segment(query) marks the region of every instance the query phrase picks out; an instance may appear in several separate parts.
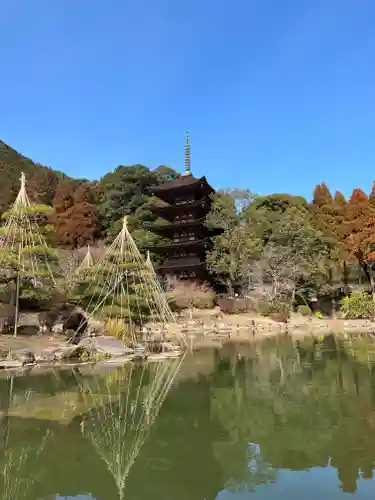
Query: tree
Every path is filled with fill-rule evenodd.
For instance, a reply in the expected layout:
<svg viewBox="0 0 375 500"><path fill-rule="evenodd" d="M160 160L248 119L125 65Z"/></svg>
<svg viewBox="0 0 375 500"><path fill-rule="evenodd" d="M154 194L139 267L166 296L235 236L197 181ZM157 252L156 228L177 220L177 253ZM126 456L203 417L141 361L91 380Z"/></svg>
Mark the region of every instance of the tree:
<svg viewBox="0 0 375 500"><path fill-rule="evenodd" d="M332 196L330 192L328 187L325 182L322 183L317 185L314 190L312 204L318 206L323 206L328 205L333 202Z"/></svg>
<svg viewBox="0 0 375 500"><path fill-rule="evenodd" d="M312 222L316 228L335 240L338 244L341 239L338 230L338 222L342 222L343 218L343 206L342 199L339 199L341 194L336 193L334 200L326 184L322 182L322 184L317 185L314 191L313 198L310 208L310 212L312 216Z"/></svg>
<svg viewBox="0 0 375 500"><path fill-rule="evenodd" d="M331 240L331 244L335 246L337 250L330 262L328 278L333 286L333 281L338 280L343 282L347 290L348 288L348 271L347 262L349 258L345 243L345 237L342 230L342 224L345 218L346 206L346 200L342 193L336 192L333 198L327 186L324 182L315 188L312 202L309 208L312 218L312 224Z"/></svg>
<svg viewBox="0 0 375 500"><path fill-rule="evenodd" d="M227 191L215 194L210 212L206 218L206 225L213 230L222 232L213 238L213 248L207 255L207 265L210 272L216 276L218 280L226 286L229 294L233 297L235 286L244 286L244 273L250 261L258 256L262 243L261 239L257 233L256 217L250 219L248 210L253 196L248 192Z"/></svg>
<svg viewBox="0 0 375 500"><path fill-rule="evenodd" d="M372 185L372 189L370 194L369 197L369 202L373 205L375 206L375 180Z"/></svg>
<svg viewBox="0 0 375 500"><path fill-rule="evenodd" d="M100 223L96 207L93 202L92 196L89 184L85 183L80 185L73 194L73 205L60 215L59 236L59 242L64 246L71 248L77 248L91 244L100 236Z"/></svg>
<svg viewBox="0 0 375 500"><path fill-rule="evenodd" d="M1 228L0 273L0 281L2 285L8 291L10 307L14 307L15 321L19 306L27 305L32 306L40 305L53 298L58 292L56 285L56 279L59 273L58 257L55 251L47 245L46 240L52 229L47 221L53 210L49 207L44 205L37 205L31 206L27 204L21 205L16 202L15 206L3 214L2 219L7 222Z"/></svg>
<svg viewBox="0 0 375 500"><path fill-rule="evenodd" d="M370 202L368 196L360 189L358 188L353 190L352 194L348 202L344 221L342 225L346 247L350 255L356 259L368 283L369 290L375 301L374 290L374 281L372 273L372 267L375 256L375 208Z"/></svg>
<svg viewBox="0 0 375 500"><path fill-rule="evenodd" d="M74 202L74 194L75 184L71 179L67 179L63 178L57 186L54 198L53 199L53 206L54 212L58 215L65 213L68 209L72 207Z"/></svg>
<svg viewBox="0 0 375 500"><path fill-rule="evenodd" d="M307 212L308 206L306 200L302 197L285 194L281 193L282 194L273 194L258 198L249 207L248 212L249 218L255 210L255 217L263 228L262 239L264 244L267 244L272 234L275 227L284 216L284 214L289 208L294 208L304 213L307 218L308 216Z"/></svg>
<svg viewBox="0 0 375 500"><path fill-rule="evenodd" d="M301 209L307 208L307 201L303 197L297 196L293 196L288 194L280 193L281 194L277 193L257 198L256 205L257 209L264 209L270 212L278 213L282 213L289 208L294 207Z"/></svg>
<svg viewBox="0 0 375 500"><path fill-rule="evenodd" d="M340 191L336 191L334 197L334 202L336 205L337 206L343 208L341 209L345 209L347 204L347 201L344 195Z"/></svg>
<svg viewBox="0 0 375 500"><path fill-rule="evenodd" d="M151 172L154 177L155 177L156 183L157 184L162 184L171 180L173 180L177 179L180 175L179 173L167 166L161 165Z"/></svg>
<svg viewBox="0 0 375 500"><path fill-rule="evenodd" d="M125 323L130 326L127 332L135 338L135 327L140 325L144 326L151 319L156 322L164 324L172 319L172 314L156 277L154 270L143 260L135 243L127 228L127 221L125 217L122 229L113 243L108 249L103 258L97 266L81 269L74 277L70 291L72 300L79 302L94 318L100 321L106 321L109 326L113 321L116 326L116 336L120 333L124 333ZM113 329L113 325L108 328Z"/></svg>
<svg viewBox="0 0 375 500"><path fill-rule="evenodd" d="M62 173L51 169L34 162L22 155L0 140L0 212L6 211L14 201L19 190L19 179L22 171L25 173L28 180L28 190L31 200L43 204L51 205L58 182L63 177Z"/></svg>
<svg viewBox="0 0 375 500"><path fill-rule="evenodd" d="M100 182L100 187L102 191L102 197L99 209L101 216L104 229L107 231L119 220L125 215L129 214L144 203L147 199L148 195L145 190L156 183L156 177L145 167L141 165L134 165L132 166L120 166L112 173L107 174Z"/></svg>
<svg viewBox="0 0 375 500"><path fill-rule="evenodd" d="M247 270L250 287L271 301L277 300L288 301L292 304L296 295L300 296L305 301L309 300L311 296L329 291L329 283L327 279L329 263L335 250L331 240L315 228L306 218L306 214L295 208L290 208L284 212L284 215L277 224L269 240L265 246L256 264L250 263Z"/></svg>
<svg viewBox="0 0 375 500"><path fill-rule="evenodd" d="M129 214L129 226L140 249L143 250L146 246L161 243L161 237L145 229L144 222L155 222L157 218L152 209L157 199L150 194L150 187L175 179L179 175L172 168L161 166L152 171L141 165L127 166L120 166L112 173L106 175L100 182L97 188L101 193L99 212L103 230L108 241L112 241L121 229L123 215Z"/></svg>

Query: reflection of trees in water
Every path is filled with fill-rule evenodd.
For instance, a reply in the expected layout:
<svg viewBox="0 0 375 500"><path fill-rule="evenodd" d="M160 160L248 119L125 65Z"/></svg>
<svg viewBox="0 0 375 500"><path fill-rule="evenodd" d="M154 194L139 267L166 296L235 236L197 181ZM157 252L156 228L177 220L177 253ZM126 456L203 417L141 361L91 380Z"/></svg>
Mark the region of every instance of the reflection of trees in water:
<svg viewBox="0 0 375 500"><path fill-rule="evenodd" d="M126 489L126 499L131 500L169 500L173 499L184 500L215 500L225 481L223 477L224 473L214 455L214 443L223 436L224 429L213 417L210 411L210 396L211 384L210 377L201 376L192 378L181 377L173 388L163 406L151 434L129 476Z"/></svg>
<svg viewBox="0 0 375 500"><path fill-rule="evenodd" d="M1 452L1 470L2 474L1 495L1 500L21 500L26 498L38 477L38 468L40 456L50 435L49 429L45 430L36 442L28 442L26 435L24 441L20 442L18 432L16 419L10 419L10 414L13 410L14 406L18 404L19 397L15 397L14 390L15 376L9 376L6 381L8 386L7 394L1 394L6 400L5 406L2 400L1 405L4 409L2 413L2 422L3 441L2 439L3 448ZM31 402L36 394L29 389L25 391L21 394L22 400L26 402Z"/></svg>
<svg viewBox="0 0 375 500"><path fill-rule="evenodd" d="M298 470L327 465L330 456L332 465L337 468L342 488L347 492L355 491L359 470L366 471L361 477L371 478L375 453L373 447L375 435L375 414L373 410L374 394L374 371L373 364L358 362L354 355L355 349L352 343L348 352L348 345L334 337L327 337L321 342L314 340L299 342L284 340L275 343L265 342L246 347L244 355L232 354L230 367L218 369L215 375L216 380L212 393L212 409L228 432L228 441L218 445L217 454L225 465L233 482L240 484L248 479L247 452L246 443L251 442L259 443L262 457L274 467Z"/></svg>
<svg viewBox="0 0 375 500"><path fill-rule="evenodd" d="M101 399L101 403L86 414L82 420L81 427L82 434L91 441L96 451L105 463L115 481L120 499L124 498L125 483L129 473L172 385L176 375L184 359L182 358L153 363L136 366L131 363L122 368L109 373L104 377L94 377L86 383L81 386L81 394L83 399L91 400L95 397Z"/></svg>

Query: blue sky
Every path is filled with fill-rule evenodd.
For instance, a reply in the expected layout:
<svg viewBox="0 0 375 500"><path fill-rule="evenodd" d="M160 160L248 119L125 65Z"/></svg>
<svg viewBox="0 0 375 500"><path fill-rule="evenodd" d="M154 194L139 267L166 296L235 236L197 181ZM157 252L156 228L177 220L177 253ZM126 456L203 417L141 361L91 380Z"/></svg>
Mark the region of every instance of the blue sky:
<svg viewBox="0 0 375 500"><path fill-rule="evenodd" d="M166 164L179 170L183 169L184 130L189 129L192 148L192 169L195 176L205 175L215 187L247 187L258 193L291 192L309 197L316 183L325 180L333 190L339 189L348 194L354 186L369 190L375 177L375 2L370 0L138 0L0 0L1 13L0 48L1 63L0 86L0 138L34 160L76 176L97 178L120 164L142 163L150 167Z"/></svg>

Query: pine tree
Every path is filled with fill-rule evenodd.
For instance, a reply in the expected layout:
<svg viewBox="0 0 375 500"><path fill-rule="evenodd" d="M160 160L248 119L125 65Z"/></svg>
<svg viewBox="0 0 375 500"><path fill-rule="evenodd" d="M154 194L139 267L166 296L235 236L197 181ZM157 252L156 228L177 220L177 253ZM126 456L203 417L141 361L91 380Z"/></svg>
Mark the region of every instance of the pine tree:
<svg viewBox="0 0 375 500"><path fill-rule="evenodd" d="M22 175L21 189L13 206L1 216L5 223L0 229L0 281L9 294L11 306L15 306L15 311L24 304L35 305L50 300L57 291L55 274L58 269L58 257L55 251L47 245L47 241L53 228L47 222L53 211L50 206L42 205L31 205L27 196L25 188L25 179Z"/></svg>
<svg viewBox="0 0 375 500"><path fill-rule="evenodd" d="M133 239L127 229L126 220L124 220L122 230L106 253L105 257L94 267L80 270L74 277L72 291L72 299L78 303L91 315L97 320L106 321L115 319L134 326L145 325L150 319L162 323L175 321L154 273L144 260L138 250Z"/></svg>

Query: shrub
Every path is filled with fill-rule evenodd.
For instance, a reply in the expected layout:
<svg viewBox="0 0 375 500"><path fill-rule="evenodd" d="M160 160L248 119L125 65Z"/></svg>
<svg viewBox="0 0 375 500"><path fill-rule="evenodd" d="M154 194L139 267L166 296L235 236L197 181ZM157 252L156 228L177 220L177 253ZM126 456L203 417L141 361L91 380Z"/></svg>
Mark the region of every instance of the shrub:
<svg viewBox="0 0 375 500"><path fill-rule="evenodd" d="M130 325L125 323L122 319L116 318L108 318L105 323L104 331L106 335L119 339L126 341L133 340L134 333Z"/></svg>
<svg viewBox="0 0 375 500"><path fill-rule="evenodd" d="M299 305L297 309L297 312L303 316L311 316L312 314L312 312L309 306L307 305Z"/></svg>
<svg viewBox="0 0 375 500"><path fill-rule="evenodd" d="M204 309L212 309L215 305L215 294L208 292L204 294L200 294L195 297L190 297L185 295L181 292L167 292L167 298L169 305L173 311L177 312L182 310L191 308Z"/></svg>
<svg viewBox="0 0 375 500"><path fill-rule="evenodd" d="M349 297L344 297L341 301L341 310L345 317L349 319L364 319L373 318L375 311L375 306L372 297L366 292L362 291L353 292Z"/></svg>
<svg viewBox="0 0 375 500"><path fill-rule="evenodd" d="M211 292L207 292L199 295L193 299L193 306L198 309L210 309L214 308L215 304L215 300L216 298L215 293Z"/></svg>
<svg viewBox="0 0 375 500"><path fill-rule="evenodd" d="M275 321L282 322L287 322L290 316L290 308L289 304L285 302L275 301L260 301L258 304L258 310L260 314L264 316L268 316Z"/></svg>
<svg viewBox="0 0 375 500"><path fill-rule="evenodd" d="M252 309L252 303L249 299L243 298L232 298L226 297L220 299L219 304L220 309L223 313L230 314L240 314L248 312Z"/></svg>
<svg viewBox="0 0 375 500"><path fill-rule="evenodd" d="M261 315L265 316L269 316L272 312L276 312L274 310L274 306L272 302L269 302L262 300L258 302L258 311Z"/></svg>
<svg viewBox="0 0 375 500"><path fill-rule="evenodd" d="M200 309L212 309L215 305L216 295L210 287L204 283L200 284L192 282L179 280L175 279L168 282L168 286L170 290L166 295L172 311L180 311L184 309L191 309L195 308Z"/></svg>
<svg viewBox="0 0 375 500"><path fill-rule="evenodd" d="M273 321L278 322L287 323L290 317L290 311L288 308L288 310L272 313L271 312L270 317Z"/></svg>

